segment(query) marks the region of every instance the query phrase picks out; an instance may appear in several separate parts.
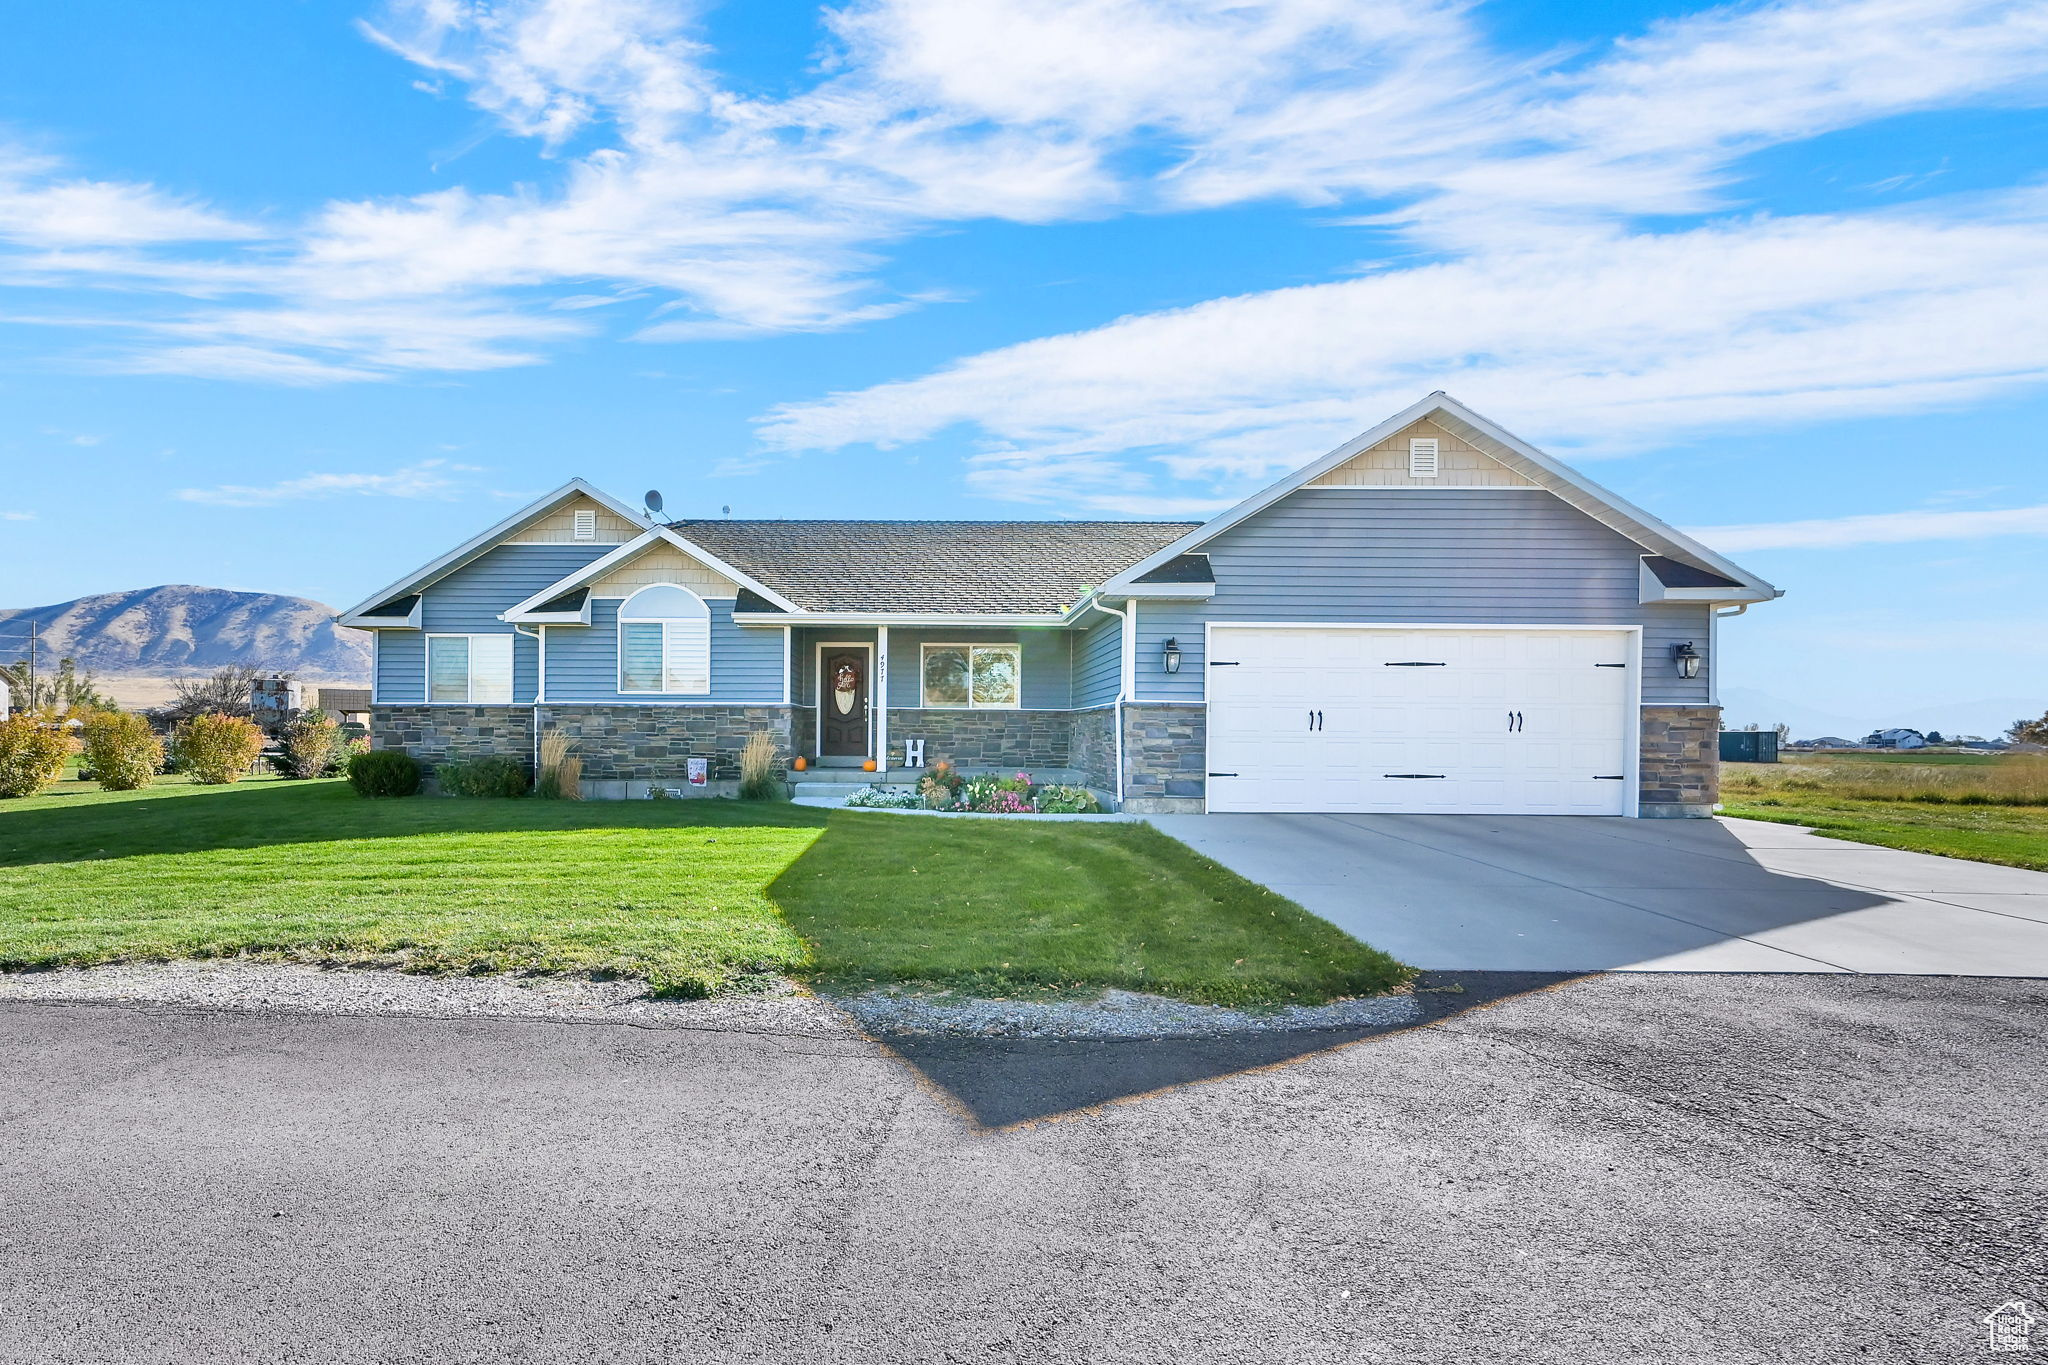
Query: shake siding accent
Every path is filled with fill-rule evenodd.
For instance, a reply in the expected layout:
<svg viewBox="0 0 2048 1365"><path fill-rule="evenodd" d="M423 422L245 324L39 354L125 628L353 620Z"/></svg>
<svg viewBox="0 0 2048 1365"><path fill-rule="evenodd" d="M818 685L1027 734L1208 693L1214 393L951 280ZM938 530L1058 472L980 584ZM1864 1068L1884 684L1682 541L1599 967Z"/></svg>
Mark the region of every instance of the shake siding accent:
<svg viewBox="0 0 2048 1365"><path fill-rule="evenodd" d="M645 531L646 527L623 518L587 496L578 496L538 519L508 539L508 543L525 545L596 544L607 550L632 540ZM595 535L591 540L578 540L574 533L577 512L588 512L593 516Z"/></svg>
<svg viewBox="0 0 2048 1365"><path fill-rule="evenodd" d="M1681 680L1669 663L1671 642L1690 638L1704 655L1708 648L1707 603L1641 604L1639 599L1639 546L1554 496L1509 489L1446 489L1430 494L1345 487L1299 492L1205 544L1218 579L1216 596L1194 610L1194 621L1560 624L1645 624L1644 702L1705 705L1709 697L1708 662L1697 679ZM1178 633L1184 652L1200 631L1175 629L1178 606L1149 603L1140 606L1139 696L1199 698L1202 673L1195 658L1184 659L1178 690L1154 691L1147 670L1157 674L1158 637Z"/></svg>
<svg viewBox="0 0 2048 1365"><path fill-rule="evenodd" d="M625 704L674 702L780 704L782 700L782 636L780 628L736 626L732 621L732 600L710 600L711 691L707 693L680 694L622 693L618 691L617 625L620 600L599 599L592 602L592 626L549 626L547 699L551 703L596 702Z"/></svg>
<svg viewBox="0 0 2048 1365"><path fill-rule="evenodd" d="M1076 708L1097 706L1113 702L1119 692L1121 664L1120 646L1122 625L1121 619L1089 613L1095 623L1080 633L1074 648L1073 704Z"/></svg>
<svg viewBox="0 0 2048 1365"><path fill-rule="evenodd" d="M890 629L890 671L887 704L893 708L917 708L921 703L922 644L988 644L1015 643L1021 645L1020 709L1064 709L1073 704L1071 686L1073 663L1071 632L1060 630L1031 630L933 627L916 629L897 626Z"/></svg>
<svg viewBox="0 0 2048 1365"><path fill-rule="evenodd" d="M514 639L514 703L532 703L537 683L538 642L497 618L500 612L600 557L608 548L601 545L504 545L495 547L422 590L422 628L418 631L376 631L376 695L380 703L395 704L424 702L424 636L430 633L512 635Z"/></svg>

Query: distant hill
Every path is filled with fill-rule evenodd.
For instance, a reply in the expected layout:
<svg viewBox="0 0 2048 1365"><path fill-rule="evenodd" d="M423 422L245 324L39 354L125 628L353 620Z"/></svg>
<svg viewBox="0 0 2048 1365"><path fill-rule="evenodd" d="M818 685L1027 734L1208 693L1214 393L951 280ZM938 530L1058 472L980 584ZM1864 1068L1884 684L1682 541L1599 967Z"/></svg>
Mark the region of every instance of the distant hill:
<svg viewBox="0 0 2048 1365"><path fill-rule="evenodd" d="M371 641L368 633L334 625L332 607L300 597L183 585L167 585L120 593L100 594L48 606L0 611L0 660L17 660L26 648L19 638L33 619L40 628L39 660L48 667L64 656L76 659L80 668L102 677L140 675L160 677L199 673L235 663L292 672L306 679L367 681L371 672Z"/></svg>

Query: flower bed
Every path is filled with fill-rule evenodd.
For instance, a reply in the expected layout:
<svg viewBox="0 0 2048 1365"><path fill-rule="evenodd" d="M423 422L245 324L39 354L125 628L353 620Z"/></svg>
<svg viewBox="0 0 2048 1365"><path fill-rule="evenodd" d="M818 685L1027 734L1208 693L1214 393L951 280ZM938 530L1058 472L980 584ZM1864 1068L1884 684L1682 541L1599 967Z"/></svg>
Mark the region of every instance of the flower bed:
<svg viewBox="0 0 2048 1365"><path fill-rule="evenodd" d="M871 786L846 797L845 806L872 809L911 809L989 814L1097 814L1103 809L1095 795L1084 787L1062 784L1035 784L1028 773L1019 772L1007 777L987 774L964 779L949 763L937 763L922 777L916 789Z"/></svg>

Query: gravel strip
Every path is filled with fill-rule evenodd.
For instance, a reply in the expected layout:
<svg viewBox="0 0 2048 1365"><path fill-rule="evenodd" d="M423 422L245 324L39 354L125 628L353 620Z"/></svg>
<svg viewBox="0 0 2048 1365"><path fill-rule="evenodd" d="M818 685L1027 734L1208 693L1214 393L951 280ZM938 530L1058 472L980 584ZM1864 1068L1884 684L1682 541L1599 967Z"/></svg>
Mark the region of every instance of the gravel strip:
<svg viewBox="0 0 2048 1365"><path fill-rule="evenodd" d="M832 1005L792 988L778 995L741 995L708 1000L649 999L644 981L545 976L439 976L369 968L324 968L312 965L225 960L124 964L0 974L0 1001L165 1005L216 1010L269 1011L331 1015L391 1015L433 1018L499 1018L618 1023L682 1029L720 1029L819 1037L858 1037L858 1030Z"/></svg>
<svg viewBox="0 0 2048 1365"><path fill-rule="evenodd" d="M1395 1026L1420 1021L1424 1012L1415 997L1406 995L1357 999L1320 1006L1289 1006L1275 1011L1254 1013L1120 990L1108 990L1096 1001L1032 1002L872 992L835 1001L871 1032L1031 1038L1132 1038L1195 1037L1242 1033Z"/></svg>
<svg viewBox="0 0 2048 1365"><path fill-rule="evenodd" d="M497 1018L620 1023L680 1029L719 1029L827 1038L858 1037L861 1032L953 1036L1081 1039L1215 1036L1234 1033L1395 1026L1418 1021L1423 1013L1414 996L1379 997L1254 1013L1120 990L1107 990L1098 1000L1033 1002L876 991L853 996L815 997L792 985L780 994L731 996L710 1000L649 999L644 982L549 976L438 976L372 968L336 968L239 960L201 960L0 973L0 1002L143 1004L213 1010L439 1018Z"/></svg>

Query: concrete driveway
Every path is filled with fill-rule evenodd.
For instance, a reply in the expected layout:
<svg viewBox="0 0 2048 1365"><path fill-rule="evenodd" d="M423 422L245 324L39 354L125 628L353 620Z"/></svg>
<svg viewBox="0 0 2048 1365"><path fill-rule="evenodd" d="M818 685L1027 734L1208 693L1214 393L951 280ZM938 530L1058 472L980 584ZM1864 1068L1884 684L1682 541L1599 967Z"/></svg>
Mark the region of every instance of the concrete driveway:
<svg viewBox="0 0 2048 1365"><path fill-rule="evenodd" d="M1602 818L1352 815L1209 815L1154 817L1153 824L1229 868L1278 891L1378 948L1423 969L1581 972L1600 970L1889 973L2048 977L2048 874L1820 838L1804 828L1741 820L1655 821Z"/></svg>

